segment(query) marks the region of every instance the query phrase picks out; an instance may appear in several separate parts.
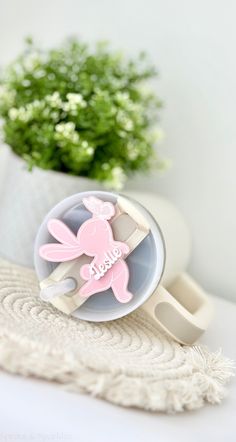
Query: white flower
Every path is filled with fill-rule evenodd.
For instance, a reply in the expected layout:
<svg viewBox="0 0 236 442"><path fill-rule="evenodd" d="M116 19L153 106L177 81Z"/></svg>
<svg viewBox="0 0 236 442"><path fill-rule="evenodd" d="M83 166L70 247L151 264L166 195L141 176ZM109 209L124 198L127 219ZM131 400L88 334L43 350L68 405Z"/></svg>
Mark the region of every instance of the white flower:
<svg viewBox="0 0 236 442"><path fill-rule="evenodd" d="M66 123L60 123L55 126L55 129L57 133L61 135L61 137L73 143L77 143L79 139L79 135L77 131L75 129L75 124L72 122L68 122Z"/></svg>
<svg viewBox="0 0 236 442"><path fill-rule="evenodd" d="M130 112L140 112L140 106L136 103L131 100L129 94L126 92L116 92L115 97L116 97L116 101L125 111Z"/></svg>
<svg viewBox="0 0 236 442"><path fill-rule="evenodd" d="M86 101L83 98L81 94L75 93L68 93L66 96L66 97L68 101L64 103L63 104L63 109L64 111L72 113L72 115L76 115L78 110L78 108L85 108L87 105Z"/></svg>
<svg viewBox="0 0 236 442"><path fill-rule="evenodd" d="M153 140L153 142L157 142L162 141L165 136L164 132L161 128L157 128L155 129L151 132L151 136Z"/></svg>
<svg viewBox="0 0 236 442"><path fill-rule="evenodd" d="M89 146L86 150L86 151L89 156L93 155L94 152L94 148L91 146Z"/></svg>
<svg viewBox="0 0 236 442"><path fill-rule="evenodd" d="M139 91L144 98L148 97L153 92L149 84L144 81L144 82L139 85Z"/></svg>
<svg viewBox="0 0 236 442"><path fill-rule="evenodd" d="M18 109L14 108L11 108L8 113L10 119L14 121L15 120L18 118Z"/></svg>
<svg viewBox="0 0 236 442"><path fill-rule="evenodd" d="M138 157L139 153L139 151L135 145L132 141L129 141L127 144L127 153L128 157L131 161L136 159Z"/></svg>
<svg viewBox="0 0 236 442"><path fill-rule="evenodd" d="M68 130L70 132L74 131L75 129L75 123L73 122L69 122L65 123L65 127L67 131Z"/></svg>
<svg viewBox="0 0 236 442"><path fill-rule="evenodd" d="M49 75L48 73L48 79L50 80L54 80L55 78L55 74L54 73L50 73Z"/></svg>
<svg viewBox="0 0 236 442"><path fill-rule="evenodd" d="M46 72L42 69L38 69L34 72L33 77L37 79L43 78L46 74Z"/></svg>
<svg viewBox="0 0 236 442"><path fill-rule="evenodd" d="M70 80L73 82L77 82L78 80L78 76L76 74L72 74L70 77Z"/></svg>
<svg viewBox="0 0 236 442"><path fill-rule="evenodd" d="M84 103L86 104L81 94L77 93L68 93L66 96L67 99L72 103L80 104L84 104Z"/></svg>
<svg viewBox="0 0 236 442"><path fill-rule="evenodd" d="M85 150L86 154L90 156L93 155L94 152L94 148L91 146L89 144L87 140L83 140L81 144L81 147Z"/></svg>
<svg viewBox="0 0 236 442"><path fill-rule="evenodd" d="M16 93L14 90L10 90L4 85L0 85L0 102L4 104L4 105L8 107L12 105L13 105Z"/></svg>
<svg viewBox="0 0 236 442"><path fill-rule="evenodd" d="M57 121L59 117L59 113L56 111L52 112L48 112L49 117L50 117L55 121ZM46 112L46 109L45 110Z"/></svg>
<svg viewBox="0 0 236 442"><path fill-rule="evenodd" d="M117 190L121 190L123 187L126 180L126 176L123 170L120 166L116 166L112 168L111 172L111 176L105 183L106 187L110 187L115 189Z"/></svg>
<svg viewBox="0 0 236 442"><path fill-rule="evenodd" d="M56 132L61 133L63 133L64 129L64 124L62 123L58 123L55 127Z"/></svg>
<svg viewBox="0 0 236 442"><path fill-rule="evenodd" d="M40 106L41 104L40 100L34 100L32 103L33 107L36 108Z"/></svg>
<svg viewBox="0 0 236 442"><path fill-rule="evenodd" d="M18 119L23 122L28 122L32 116L32 109L28 109L22 106L18 110Z"/></svg>
<svg viewBox="0 0 236 442"><path fill-rule="evenodd" d="M63 74L67 72L67 70L66 66L60 66L62 67L58 67L60 68L58 69L60 73L64 73Z"/></svg>
<svg viewBox="0 0 236 442"><path fill-rule="evenodd" d="M74 131L75 129L75 124L72 122L69 122L65 123L60 123L56 125L56 131L60 133L70 133Z"/></svg>
<svg viewBox="0 0 236 442"><path fill-rule="evenodd" d="M123 123L123 128L127 131L132 131L134 126L133 122L132 120L127 118Z"/></svg>
<svg viewBox="0 0 236 442"><path fill-rule="evenodd" d="M54 108L58 108L58 109L62 107L62 100L61 100L59 92L58 93L57 91L52 94L45 97L45 101L52 107Z"/></svg>
<svg viewBox="0 0 236 442"><path fill-rule="evenodd" d="M25 56L23 62L23 66L25 70L25 71L30 72L34 71L36 67L40 65L42 62L42 60L38 52L32 52Z"/></svg>
<svg viewBox="0 0 236 442"><path fill-rule="evenodd" d="M129 100L130 98L128 93L126 92L116 92L115 97L116 97L116 101L121 104L125 105Z"/></svg>
<svg viewBox="0 0 236 442"><path fill-rule="evenodd" d="M119 110L116 117L117 121L122 128L123 129L127 131L132 131L134 126L133 122L127 115L123 110Z"/></svg>
<svg viewBox="0 0 236 442"><path fill-rule="evenodd" d="M85 140L83 140L81 144L83 148L87 148L88 146L88 142Z"/></svg>
<svg viewBox="0 0 236 442"><path fill-rule="evenodd" d="M26 107L21 106L19 109L15 108L11 108L8 113L9 117L11 120L15 120L17 119L20 121L25 123L29 121L32 117L32 105L29 105Z"/></svg>
<svg viewBox="0 0 236 442"><path fill-rule="evenodd" d="M103 170L109 170L109 164L107 163L103 163L101 167Z"/></svg>
<svg viewBox="0 0 236 442"><path fill-rule="evenodd" d="M25 87L26 87L30 86L31 82L29 81L31 80L25 79L22 81L22 85Z"/></svg>

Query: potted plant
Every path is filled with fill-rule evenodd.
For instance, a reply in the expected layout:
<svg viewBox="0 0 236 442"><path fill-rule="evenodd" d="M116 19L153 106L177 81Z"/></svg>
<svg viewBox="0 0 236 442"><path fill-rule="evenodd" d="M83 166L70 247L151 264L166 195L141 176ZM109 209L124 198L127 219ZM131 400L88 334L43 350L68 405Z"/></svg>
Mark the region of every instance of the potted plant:
<svg viewBox="0 0 236 442"><path fill-rule="evenodd" d="M119 190L123 187L127 177L137 172L148 171L152 166L160 167L161 163L156 152L155 143L162 134L157 128L158 113L161 103L154 93L146 87L146 82L156 75L155 69L148 64L145 54L140 54L136 60L127 59L120 53L110 50L108 46L100 43L93 48L75 39L66 41L61 47L45 50L39 49L29 38L23 53L3 71L0 87L0 111L3 139L14 155L10 155L4 194L1 199L0 231L4 231L4 239L1 244L1 254L11 258L17 253L21 256L20 261L28 265L31 261L33 240L39 224L49 208L62 198L82 190L97 188L103 186ZM25 247L22 251L22 237L25 237Z"/></svg>

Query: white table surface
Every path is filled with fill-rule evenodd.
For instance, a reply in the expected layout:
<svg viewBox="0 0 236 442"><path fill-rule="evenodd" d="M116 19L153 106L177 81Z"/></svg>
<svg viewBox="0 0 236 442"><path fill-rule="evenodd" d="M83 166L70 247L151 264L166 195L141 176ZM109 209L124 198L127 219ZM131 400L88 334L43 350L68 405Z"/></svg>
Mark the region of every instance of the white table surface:
<svg viewBox="0 0 236 442"><path fill-rule="evenodd" d="M104 442L144 442L157 442L186 441L197 442L213 441L232 442L236 440L236 382L232 381L228 388L228 396L220 406L208 406L196 411L171 416L118 407L98 399L65 391L59 385L37 380L10 375L1 371L0 376L0 441L49 441ZM214 320L202 340L210 349L216 350L221 346L224 354L236 361L236 305L218 298L214 298L216 312Z"/></svg>

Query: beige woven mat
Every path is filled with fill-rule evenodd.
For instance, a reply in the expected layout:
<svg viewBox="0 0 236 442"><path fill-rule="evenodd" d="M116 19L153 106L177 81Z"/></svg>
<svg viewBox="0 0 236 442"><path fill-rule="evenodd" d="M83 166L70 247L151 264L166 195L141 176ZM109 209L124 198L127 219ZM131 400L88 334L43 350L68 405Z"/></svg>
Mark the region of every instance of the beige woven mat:
<svg viewBox="0 0 236 442"><path fill-rule="evenodd" d="M75 391L89 393L123 406L133 406L149 410L171 412L198 408L209 402L213 404L219 403L225 394L225 385L232 374L232 363L219 353L213 354L200 347L183 347L162 335L141 310L119 320L107 323L91 323L68 317L39 299L37 280L32 270L16 266L1 260L0 265L0 366L7 371L27 376L33 376L56 381Z"/></svg>

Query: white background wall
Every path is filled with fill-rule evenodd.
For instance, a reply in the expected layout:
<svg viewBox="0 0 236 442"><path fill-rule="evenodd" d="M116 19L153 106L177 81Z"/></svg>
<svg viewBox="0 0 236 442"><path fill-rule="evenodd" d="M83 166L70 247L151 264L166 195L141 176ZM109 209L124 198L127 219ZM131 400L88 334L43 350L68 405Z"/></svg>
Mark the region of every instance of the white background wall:
<svg viewBox="0 0 236 442"><path fill-rule="evenodd" d="M210 291L222 296L236 300L236 207L236 123L235 119L236 97L236 28L235 24L236 4L234 0L93 0L0 0L0 63L5 64L21 50L23 37L30 34L45 45L57 44L65 35L76 34L87 40L107 39L112 41L115 47L124 48L132 54L141 49L147 50L160 70L160 78L156 85L157 91L166 104L162 116L162 126L167 134L163 145L163 153L173 159L173 168L162 177L153 177L146 179L138 179L130 185L140 188L154 189L173 200L185 214L193 234L193 254L189 271ZM0 153L0 163L3 168L3 157Z"/></svg>

